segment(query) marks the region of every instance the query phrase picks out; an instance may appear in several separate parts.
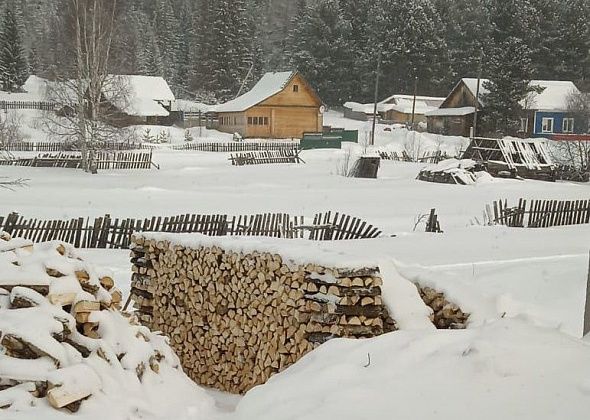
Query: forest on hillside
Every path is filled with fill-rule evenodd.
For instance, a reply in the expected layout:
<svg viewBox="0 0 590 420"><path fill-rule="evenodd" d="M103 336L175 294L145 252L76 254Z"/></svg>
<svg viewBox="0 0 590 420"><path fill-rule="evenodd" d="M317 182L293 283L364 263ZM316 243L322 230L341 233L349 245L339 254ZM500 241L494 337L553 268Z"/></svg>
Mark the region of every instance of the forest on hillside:
<svg viewBox="0 0 590 420"><path fill-rule="evenodd" d="M234 97L242 84L252 85L263 72L296 68L306 76L328 105L338 105L348 100L372 101L377 62L381 60L381 95L413 92L416 81L420 94L445 95L460 77L477 76L524 81L534 79L574 80L581 89L587 89L590 79L590 2L586 0L292 0L111 0L115 7L116 27L108 69L111 73L156 75L166 77L178 97L214 102ZM0 70L4 81L8 72L20 72L19 80L32 72L49 78L72 71L76 64L72 44L72 34L66 11L71 0L0 0L3 25L0 32Z"/></svg>

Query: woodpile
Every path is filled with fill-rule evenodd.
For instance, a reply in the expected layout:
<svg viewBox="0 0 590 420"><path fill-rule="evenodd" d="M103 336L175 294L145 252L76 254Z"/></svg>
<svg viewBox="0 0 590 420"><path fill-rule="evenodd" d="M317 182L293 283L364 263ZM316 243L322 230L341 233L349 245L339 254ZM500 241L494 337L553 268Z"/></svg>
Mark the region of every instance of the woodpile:
<svg viewBox="0 0 590 420"><path fill-rule="evenodd" d="M159 339L134 318L119 314L123 294L116 288L111 275L77 258L72 247L63 243L53 242L33 245L27 241L15 240L5 233L0 233L0 409L10 409L15 400L11 396L24 392L31 398L45 398L54 409L78 410L82 402L101 389L101 378L110 372L115 379L123 369L134 371L140 382L147 368L156 374L164 358L173 365L179 363L163 338ZM95 371L99 366L98 359L107 365L100 375Z"/></svg>
<svg viewBox="0 0 590 420"><path fill-rule="evenodd" d="M376 336L395 329L395 323L389 316L381 296L382 279L377 268L346 269L308 264L295 264L272 252L240 252L204 244L188 248L148 234L134 236L131 256L133 267L132 296L138 317L143 324L168 336L186 373L199 384L233 393L243 393L255 386L264 383L274 374L282 371L313 349L330 339L340 337L360 338Z"/></svg>
<svg viewBox="0 0 590 420"><path fill-rule="evenodd" d="M430 307L433 311L430 318L434 325L439 329L465 329L467 325L470 314L464 312L455 304L447 300L444 294L437 291L429 287L422 287L418 284L417 287L421 297L426 305Z"/></svg>

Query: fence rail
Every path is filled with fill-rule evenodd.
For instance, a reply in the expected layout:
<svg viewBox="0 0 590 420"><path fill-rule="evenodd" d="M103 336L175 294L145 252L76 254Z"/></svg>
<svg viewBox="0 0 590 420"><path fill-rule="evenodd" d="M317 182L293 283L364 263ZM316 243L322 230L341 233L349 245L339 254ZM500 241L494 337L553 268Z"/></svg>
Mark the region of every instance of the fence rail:
<svg viewBox="0 0 590 420"><path fill-rule="evenodd" d="M241 152L270 151L293 150L299 150L299 142L291 141L284 141L282 142L212 142L208 143L194 142L188 142L184 144L171 146L173 150L182 151L220 152L230 153Z"/></svg>
<svg viewBox="0 0 590 420"><path fill-rule="evenodd" d="M518 205L514 206L509 206L507 200L501 200L494 202L492 207L487 206L486 213L489 220L493 223L512 227L543 228L559 226L586 224L590 223L590 200L558 201L560 200L530 200L520 199Z"/></svg>
<svg viewBox="0 0 590 420"><path fill-rule="evenodd" d="M210 236L261 236L291 239L300 238L315 240L344 240L374 238L381 234L380 230L358 218L342 214L328 212L324 214L316 214L311 225L306 225L303 217L281 213L238 216L185 214L172 217L155 217L143 219L117 218L107 215L95 219L83 218L76 218L68 220L52 220L26 219L17 213L12 213L6 217L0 217L0 228L13 236L40 242L55 240L66 241L79 248L101 248L124 249L129 247L132 235L137 232L198 233Z"/></svg>

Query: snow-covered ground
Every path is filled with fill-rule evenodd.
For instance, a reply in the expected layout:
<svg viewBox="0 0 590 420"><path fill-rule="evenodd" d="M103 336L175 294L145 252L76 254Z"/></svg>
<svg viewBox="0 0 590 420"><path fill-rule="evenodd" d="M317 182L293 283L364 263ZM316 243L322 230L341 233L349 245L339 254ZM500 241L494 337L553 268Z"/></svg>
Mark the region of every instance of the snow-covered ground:
<svg viewBox="0 0 590 420"><path fill-rule="evenodd" d="M347 144L345 150L306 151L301 155L307 164L232 167L227 154L156 150L153 156L161 171L100 171L96 176L68 169L0 167L0 177L29 178L29 187L12 192L0 189L0 215L15 211L29 217L65 218L109 214L118 217L141 217L190 213L246 214L277 211L313 217L314 212L332 210L358 216L383 229L385 237L376 240L335 243L336 250L378 263L384 274L384 297L405 330L367 341L337 340L325 345L241 400L212 392L220 416L244 419L347 419L370 418L435 419L467 418L474 413L483 419L579 419L590 413L590 343L581 341L590 242L590 225L543 229L517 229L471 225L475 218L481 219L485 206L501 198L513 203L519 198L552 199L590 199L590 184L490 179L468 186L433 184L415 180L423 164L383 161L378 180L349 179L337 175L349 149L354 156L366 152L364 146ZM423 310L409 281L434 286L473 315L468 331L439 332L425 327ZM404 151L415 134L422 150L454 153L465 146L466 139L419 134L377 125L375 150ZM86 259L114 270L115 279L127 296L131 276L128 251L85 250L80 253ZM414 233L415 218L436 207L445 234L426 234L421 224ZM326 114L325 125L359 130L362 144L371 124L344 119L337 113ZM150 418L203 418L193 408L165 416L155 412ZM174 129L175 142L183 141L184 130ZM184 387L183 398L191 400L191 390ZM213 141L219 134L211 131L207 136Z"/></svg>

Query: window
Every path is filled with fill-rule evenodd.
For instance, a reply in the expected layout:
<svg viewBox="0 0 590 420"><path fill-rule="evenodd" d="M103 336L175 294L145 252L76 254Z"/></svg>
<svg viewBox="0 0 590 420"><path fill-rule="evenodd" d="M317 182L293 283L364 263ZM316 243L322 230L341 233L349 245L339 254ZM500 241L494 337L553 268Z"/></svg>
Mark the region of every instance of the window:
<svg viewBox="0 0 590 420"><path fill-rule="evenodd" d="M525 133L528 131L528 122L529 122L528 118L521 118L520 121L520 132Z"/></svg>
<svg viewBox="0 0 590 420"><path fill-rule="evenodd" d="M299 93L299 86L297 85L293 85L293 92L297 93L298 91Z"/></svg>
<svg viewBox="0 0 590 420"><path fill-rule="evenodd" d="M269 122L268 117L264 117L264 125L267 126L269 125Z"/></svg>
<svg viewBox="0 0 590 420"><path fill-rule="evenodd" d="M253 119L252 117L248 117L247 119L247 123L248 125L252 125L253 123Z"/></svg>
<svg viewBox="0 0 590 420"><path fill-rule="evenodd" d="M574 131L574 118L564 118L563 122L562 131L564 133L573 133Z"/></svg>
<svg viewBox="0 0 590 420"><path fill-rule="evenodd" d="M554 118L551 118L545 117L543 118L542 119L542 133L553 133L554 131Z"/></svg>

